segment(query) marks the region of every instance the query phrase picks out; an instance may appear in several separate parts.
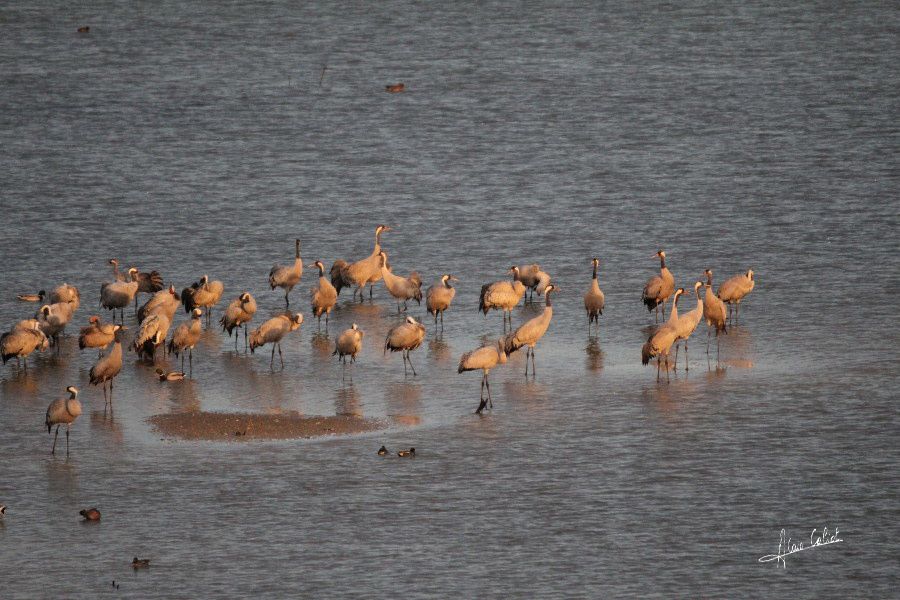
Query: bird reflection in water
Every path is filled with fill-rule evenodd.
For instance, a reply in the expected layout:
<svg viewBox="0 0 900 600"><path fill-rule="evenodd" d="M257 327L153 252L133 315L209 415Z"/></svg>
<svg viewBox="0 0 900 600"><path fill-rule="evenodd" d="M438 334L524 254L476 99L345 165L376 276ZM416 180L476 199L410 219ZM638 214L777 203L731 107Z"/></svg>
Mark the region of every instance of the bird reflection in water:
<svg viewBox="0 0 900 600"><path fill-rule="evenodd" d="M90 412L90 424L92 430L96 429L108 432L112 440L118 444L122 443L124 439L121 424L115 421L112 410L105 407L103 411L97 410Z"/></svg>
<svg viewBox="0 0 900 600"><path fill-rule="evenodd" d="M443 341L442 335L429 340L428 345L428 355L430 359L436 362L446 362L451 358L449 345Z"/></svg>
<svg viewBox="0 0 900 600"><path fill-rule="evenodd" d="M52 502L60 504L73 504L80 500L79 496L80 494L78 486L78 471L76 466L68 457L65 461L49 460L44 463L47 476L48 494Z"/></svg>
<svg viewBox="0 0 900 600"><path fill-rule="evenodd" d="M585 348L586 356L586 366L589 371L598 372L603 369L604 361L604 352L600 349L599 338L595 336L588 337L588 343Z"/></svg>
<svg viewBox="0 0 900 600"><path fill-rule="evenodd" d="M322 360L329 360L334 347L333 342L327 333L317 332L312 334L310 343L314 356Z"/></svg>
<svg viewBox="0 0 900 600"><path fill-rule="evenodd" d="M385 397L389 416L397 423L405 425L419 425L422 421L421 414L421 404L422 388L421 384L403 382L387 386Z"/></svg>
<svg viewBox="0 0 900 600"><path fill-rule="evenodd" d="M351 383L348 385L342 386L336 390L335 399L335 414L338 416L362 417L361 401L359 393L354 385Z"/></svg>

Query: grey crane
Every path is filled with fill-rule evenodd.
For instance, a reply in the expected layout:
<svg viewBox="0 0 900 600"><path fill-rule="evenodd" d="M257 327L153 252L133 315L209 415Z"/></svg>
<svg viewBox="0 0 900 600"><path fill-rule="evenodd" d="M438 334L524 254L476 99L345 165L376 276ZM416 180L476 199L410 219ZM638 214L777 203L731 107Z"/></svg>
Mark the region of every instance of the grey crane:
<svg viewBox="0 0 900 600"><path fill-rule="evenodd" d="M675 289L674 277L666 266L665 262L666 254L661 248L654 256L659 257L660 261L660 274L649 279L644 287L642 295L642 301L649 311L656 310L656 322L659 322L659 307L662 306L663 315L665 312L665 305L668 299L673 293Z"/></svg>
<svg viewBox="0 0 900 600"><path fill-rule="evenodd" d="M36 350L42 352L49 348L49 340L41 329L38 321L34 319L28 319L18 323L0 337L0 355L4 364L11 358L16 358L17 362L23 358L25 371L27 372L27 357Z"/></svg>
<svg viewBox="0 0 900 600"><path fill-rule="evenodd" d="M397 302L397 309L398 315L401 311L400 306L400 301L403 301L403 311L407 311L407 300L415 299L420 305L422 297L421 287L422 283L421 278L418 273L414 271L406 278L394 274L388 266L386 253L382 250L379 254L381 261L381 273L386 288L391 295Z"/></svg>
<svg viewBox="0 0 900 600"><path fill-rule="evenodd" d="M720 284L717 295L729 307L729 316L735 323L739 317L739 309L740 303L755 287L754 273L752 269L748 269L747 273L739 274L731 278Z"/></svg>
<svg viewBox="0 0 900 600"><path fill-rule="evenodd" d="M133 341L133 350L141 357L147 357L155 361L156 350L159 346L164 344L171 326L171 322L165 314L160 311L147 316L141 323Z"/></svg>
<svg viewBox="0 0 900 600"><path fill-rule="evenodd" d="M208 275L204 274L198 281L182 291L181 299L186 313L190 313L194 308L199 308L206 309L207 323L210 322L212 307L219 302L224 291L224 286L222 282L218 280L210 281Z"/></svg>
<svg viewBox="0 0 900 600"><path fill-rule="evenodd" d="M354 301L358 292L360 296L360 301L364 301L363 292L364 286L369 285L371 300L374 284L382 278L380 253L381 249L380 240L383 233L392 230L389 226L381 224L375 228L375 241L373 251L368 257L347 265L341 269L340 273L343 280L343 285L350 286L355 286Z"/></svg>
<svg viewBox="0 0 900 600"><path fill-rule="evenodd" d="M415 377L417 375L409 356L410 352L419 347L425 338L426 334L426 329L424 325L411 316L407 316L404 322L391 328L387 333L384 346L384 354L388 351L394 352L401 351L404 363L404 374L407 375L407 362Z"/></svg>
<svg viewBox="0 0 900 600"><path fill-rule="evenodd" d="M599 286L598 279L599 258L592 258L593 274L589 290L584 294L584 305L589 321L589 335L590 333L592 324L596 322L599 330L599 316L602 314L605 303L605 297Z"/></svg>
<svg viewBox="0 0 900 600"><path fill-rule="evenodd" d="M96 348L101 351L114 341L115 333L122 326L112 323L103 323L99 316L94 315L89 318L89 326L81 328L78 340L79 349L92 348Z"/></svg>
<svg viewBox="0 0 900 600"><path fill-rule="evenodd" d="M325 276L325 268L324 263L320 260L316 260L312 268L318 268L319 274L317 283L311 290L311 306L313 314L318 320L319 328L321 325L321 318L324 313L326 320L326 332L327 332L330 314L337 301L338 293L335 287Z"/></svg>
<svg viewBox="0 0 900 600"><path fill-rule="evenodd" d="M181 366L182 372L184 367L184 355L186 349L189 359L189 373L192 377L192 350L200 339L202 328L201 323L202 309L196 308L191 311L191 318L189 323L180 323L173 334L168 346L169 352L181 357Z"/></svg>
<svg viewBox="0 0 900 600"><path fill-rule="evenodd" d="M275 265L270 271L268 279L270 287L273 291L277 286L285 290L285 297L286 307L289 308L289 294L293 287L299 283L302 276L303 263L300 254L300 240L295 238L295 260L293 265Z"/></svg>
<svg viewBox="0 0 900 600"><path fill-rule="evenodd" d="M515 308L525 295L526 289L525 285L518 279L520 269L516 266L512 266L508 272L513 277L512 281L500 281L483 285L480 293L479 308L486 316L489 310L503 310L504 331L505 332L508 318L510 328L512 323L511 311Z"/></svg>
<svg viewBox="0 0 900 600"><path fill-rule="evenodd" d="M657 358L657 381L659 381L659 375L662 357L665 357L667 378L669 381L669 365L668 358L671 347L677 338L678 334L675 325L678 317L677 308L677 301L680 295L684 293L684 288L678 288L675 292L673 298L672 312L669 320L648 337L648 339L642 347L642 364L647 365L653 357Z"/></svg>
<svg viewBox="0 0 900 600"><path fill-rule="evenodd" d="M551 300L551 293L561 291L555 284L549 284L545 291L545 307L541 314L527 321L510 334L505 337L505 352L510 355L522 347L526 346L525 375L528 376L528 359L531 358L532 370L532 377L536 376L536 369L534 361L534 350L537 342L541 339L548 329L553 315L553 310Z"/></svg>
<svg viewBox="0 0 900 600"><path fill-rule="evenodd" d="M720 342L719 337L720 333L727 334L727 310L725 304L712 292L713 282L713 271L707 268L704 273L707 277L707 282L705 286L704 306L703 315L707 324L707 356L709 356L709 347L712 328L716 330L717 347L717 363L719 359L719 346Z"/></svg>
<svg viewBox="0 0 900 600"><path fill-rule="evenodd" d="M685 349L685 371L689 371L688 346L689 337L693 334L703 317L703 300L700 295L700 289L703 285L702 281L697 281L694 286L694 290L697 300L696 307L692 310L678 317L675 326L678 336L676 340L676 345L675 368L677 371L678 345L679 342L683 342Z"/></svg>
<svg viewBox="0 0 900 600"><path fill-rule="evenodd" d="M429 314L433 315L435 326L437 326L439 315L440 317L441 330L443 330L443 314L450 306L456 294L456 290L450 283L450 281L458 281L458 278L450 274L443 274L440 279L440 283L430 286L426 292L426 307Z"/></svg>
<svg viewBox="0 0 900 600"><path fill-rule="evenodd" d="M180 303L180 297L176 291L174 285L170 285L167 289L158 291L152 296L138 309L137 314L138 323L144 321L150 314L161 313L166 315L170 322L174 322L174 316Z"/></svg>
<svg viewBox="0 0 900 600"><path fill-rule="evenodd" d="M89 373L89 380L91 385L95 385L102 384L105 403L105 411L108 404L110 411L112 410L112 400L113 380L120 372L123 364L122 353L122 340L126 329L120 325L114 325L114 345L112 350L106 355L101 357L91 369ZM109 389L107 394L107 381Z"/></svg>
<svg viewBox="0 0 900 600"><path fill-rule="evenodd" d="M51 291L49 298L51 303L66 303L70 304L73 312L79 308L80 304L80 293L77 287L64 283L63 283Z"/></svg>
<svg viewBox="0 0 900 600"><path fill-rule="evenodd" d="M485 346L463 354L460 359L457 372L461 374L466 371L481 370L483 374L481 382L480 401L476 414L480 414L486 406L492 407L492 402L488 376L491 369L507 362L507 357L504 338L499 338L496 344ZM485 396L485 389L488 394Z"/></svg>
<svg viewBox="0 0 900 600"><path fill-rule="evenodd" d="M138 282L132 277L133 273L130 269L128 281L119 281L107 282L101 285L100 304L102 307L113 311L113 320L115 320L115 310L120 308L120 319L124 325L124 307L130 305L136 295L138 288Z"/></svg>
<svg viewBox="0 0 900 600"><path fill-rule="evenodd" d="M66 455L69 456L69 444L70 426L82 413L82 406L80 402L77 398L78 393L78 389L73 386L69 386L65 389L69 394L68 398L57 399L50 403L46 413L45 424L50 434L53 426L56 425L56 432L51 450L51 454L55 454L55 447L58 436L60 425L66 424Z"/></svg>
<svg viewBox="0 0 900 600"><path fill-rule="evenodd" d="M274 362L274 354L277 347L281 363L282 369L284 365L282 352L280 342L286 334L299 328L302 324L304 319L302 314L297 313L295 314L289 314L279 315L266 321L256 329L250 332L250 349L252 354L256 348L269 343L273 345L270 363L270 368L273 368Z"/></svg>
<svg viewBox="0 0 900 600"><path fill-rule="evenodd" d="M257 310L257 305L255 300L249 292L244 292L229 304L223 316L220 320L223 330L227 332L230 338L234 329L239 327L244 330L245 350L246 350L248 343L247 325L250 321ZM237 350L237 333L234 334L235 346L235 350Z"/></svg>

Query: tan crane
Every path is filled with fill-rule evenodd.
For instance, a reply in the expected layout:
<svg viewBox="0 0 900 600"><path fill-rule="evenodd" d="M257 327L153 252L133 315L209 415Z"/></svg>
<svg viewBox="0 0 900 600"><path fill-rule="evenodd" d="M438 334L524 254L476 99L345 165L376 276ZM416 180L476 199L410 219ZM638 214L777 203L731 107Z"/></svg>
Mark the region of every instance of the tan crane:
<svg viewBox="0 0 900 600"><path fill-rule="evenodd" d="M293 287L299 283L302 277L302 273L303 263L300 254L300 240L295 238L295 260L293 265L275 265L270 271L268 280L272 290L279 287L285 290L285 297L286 307L289 308L289 294Z"/></svg>
<svg viewBox="0 0 900 600"><path fill-rule="evenodd" d="M739 310L740 302L754 289L755 283L753 270L749 269L746 273L737 275L720 284L717 295L729 307L729 316L735 323L739 317Z"/></svg>
<svg viewBox="0 0 900 600"><path fill-rule="evenodd" d="M255 300L249 292L244 292L229 304L223 316L220 320L223 329L231 337L234 329L239 327L244 330L245 352L248 346L248 340L247 325L250 321L257 310L257 305ZM236 333L234 334L235 350L237 350L237 341L238 337Z"/></svg>
<svg viewBox="0 0 900 600"><path fill-rule="evenodd" d="M642 301L647 307L648 311L656 310L656 322L659 322L659 307L662 306L663 315L665 312L665 305L668 299L673 293L675 289L674 277L666 266L665 262L666 254L661 248L654 256L659 257L660 261L660 274L649 279L644 287L642 295Z"/></svg>
<svg viewBox="0 0 900 600"><path fill-rule="evenodd" d="M384 354L388 351L394 352L401 351L402 353L404 365L404 374L407 375L407 362L415 377L417 375L409 356L410 352L420 346L426 335L426 330L425 326L412 317L408 315L404 322L391 328L387 333L384 346Z"/></svg>
<svg viewBox="0 0 900 600"><path fill-rule="evenodd" d="M460 374L467 371L480 370L484 373L481 381L480 402L475 414L480 414L486 406L492 407L492 401L488 377L489 371L498 365L507 363L507 357L504 338L499 338L496 344L485 346L463 354L460 359L457 372ZM488 393L485 397L485 388Z"/></svg>
<svg viewBox="0 0 900 600"><path fill-rule="evenodd" d="M528 359L531 358L532 370L532 376L536 377L536 371L534 355L534 351L536 344L544 335L548 329L553 315L553 310L551 300L551 293L561 291L555 284L549 284L545 291L545 307L541 314L527 321L513 332L505 337L505 352L510 355L522 347L526 347L525 372L526 378L528 374Z"/></svg>
<svg viewBox="0 0 900 600"><path fill-rule="evenodd" d="M273 344L270 364L270 368L273 368L274 362L274 355L276 348L278 351L282 368L284 367L283 356L281 348L281 341L286 334L299 328L302 324L304 319L302 313L278 315L266 321L256 329L250 332L250 347L251 353L255 352L255 349L269 343Z"/></svg>
<svg viewBox="0 0 900 600"><path fill-rule="evenodd" d="M719 346L720 342L719 337L720 333L727 334L727 310L724 303L712 292L713 282L713 271L707 268L704 273L707 277L707 282L705 286L704 306L703 315L707 324L707 358L709 355L709 347L712 328L715 329L717 342L717 363L719 359Z"/></svg>
<svg viewBox="0 0 900 600"><path fill-rule="evenodd" d="M312 268L318 268L319 274L317 283L311 290L311 306L313 314L318 320L319 328L321 325L321 318L324 313L326 319L326 332L327 332L330 315L337 301L338 293L335 287L325 276L325 268L324 263L320 260L316 260Z"/></svg>
<svg viewBox="0 0 900 600"><path fill-rule="evenodd" d="M51 450L51 454L55 454L55 447L60 427L63 423L67 426L66 431L66 455L69 456L69 444L70 426L82 413L82 406L80 402L77 398L78 393L78 389L73 386L69 386L65 389L69 394L69 398L63 398L55 400L49 405L46 413L45 424L48 430L48 434L51 433L53 425L56 425L56 432Z"/></svg>
<svg viewBox="0 0 900 600"><path fill-rule="evenodd" d="M433 315L435 326L437 326L439 314L441 327L443 331L443 314L450 306L456 294L456 290L450 283L450 281L458 281L458 278L450 274L443 274L440 279L440 283L430 286L426 292L426 307L429 314Z"/></svg>
<svg viewBox="0 0 900 600"><path fill-rule="evenodd" d="M584 296L584 305L589 321L589 336L592 324L596 322L599 330L599 317L602 313L605 303L605 297L598 284L598 275L599 259L594 257L592 261L593 271L592 280L588 291Z"/></svg>

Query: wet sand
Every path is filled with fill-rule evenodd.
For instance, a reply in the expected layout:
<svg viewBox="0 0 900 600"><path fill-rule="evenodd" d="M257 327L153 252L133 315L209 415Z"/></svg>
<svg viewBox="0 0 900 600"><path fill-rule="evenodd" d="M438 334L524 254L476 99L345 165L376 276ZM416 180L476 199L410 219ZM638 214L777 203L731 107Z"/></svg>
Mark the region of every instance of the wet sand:
<svg viewBox="0 0 900 600"><path fill-rule="evenodd" d="M295 412L282 414L193 412L176 413L155 415L149 418L150 423L165 436L189 440L219 440L281 439L310 438L332 435L358 434L385 428L389 424L385 421L348 416L305 416Z"/></svg>

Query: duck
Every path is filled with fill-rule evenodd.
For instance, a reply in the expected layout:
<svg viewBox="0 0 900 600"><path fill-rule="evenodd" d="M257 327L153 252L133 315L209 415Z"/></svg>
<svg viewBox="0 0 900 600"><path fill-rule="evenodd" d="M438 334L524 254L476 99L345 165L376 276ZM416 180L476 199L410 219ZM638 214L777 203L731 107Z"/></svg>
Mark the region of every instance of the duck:
<svg viewBox="0 0 900 600"><path fill-rule="evenodd" d="M140 559L135 556L131 564L134 569L138 569L142 568L149 567L150 563L150 559Z"/></svg>
<svg viewBox="0 0 900 600"><path fill-rule="evenodd" d="M82 509L79 513L84 519L86 521L99 521L101 518L101 513L97 508L93 507L86 509Z"/></svg>
<svg viewBox="0 0 900 600"><path fill-rule="evenodd" d="M398 456L401 457L414 457L415 455L415 448L412 447L408 449L410 450L402 450L398 451Z"/></svg>
<svg viewBox="0 0 900 600"><path fill-rule="evenodd" d="M390 93L397 93L405 91L405 84L401 82L396 84L386 85L386 91Z"/></svg>
<svg viewBox="0 0 900 600"><path fill-rule="evenodd" d="M77 29L78 34L79 33L89 33L90 31L90 26L82 26Z"/></svg>
<svg viewBox="0 0 900 600"><path fill-rule="evenodd" d="M185 372L175 371L165 372L162 368L156 368L156 373L160 381L179 381L185 379Z"/></svg>
<svg viewBox="0 0 900 600"><path fill-rule="evenodd" d="M380 456L384 456L388 454L388 451L384 445L382 445L376 453Z"/></svg>
<svg viewBox="0 0 900 600"><path fill-rule="evenodd" d="M46 290L41 290L36 294L21 294L17 296L17 300L25 302L39 302L43 303L46 294Z"/></svg>

